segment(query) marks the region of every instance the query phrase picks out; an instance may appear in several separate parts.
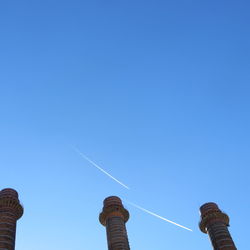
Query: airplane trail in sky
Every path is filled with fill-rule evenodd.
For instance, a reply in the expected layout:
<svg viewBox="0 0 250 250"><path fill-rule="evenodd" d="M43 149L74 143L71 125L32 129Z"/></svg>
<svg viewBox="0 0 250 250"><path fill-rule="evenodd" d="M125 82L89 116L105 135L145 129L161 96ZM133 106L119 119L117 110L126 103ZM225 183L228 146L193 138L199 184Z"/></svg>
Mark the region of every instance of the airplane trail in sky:
<svg viewBox="0 0 250 250"><path fill-rule="evenodd" d="M126 202L133 206L147 213L163 220L173 224L180 227L190 231L192 231L192 230L186 227L176 223L163 217L156 214L137 205L131 202L128 201Z"/></svg>
<svg viewBox="0 0 250 250"><path fill-rule="evenodd" d="M120 181L114 177L102 168L99 166L94 162L86 156L80 151L75 147L73 146L71 147L81 156L95 167L105 174L112 179L118 183L122 186L126 188L127 189L131 189L126 185L124 184Z"/></svg>

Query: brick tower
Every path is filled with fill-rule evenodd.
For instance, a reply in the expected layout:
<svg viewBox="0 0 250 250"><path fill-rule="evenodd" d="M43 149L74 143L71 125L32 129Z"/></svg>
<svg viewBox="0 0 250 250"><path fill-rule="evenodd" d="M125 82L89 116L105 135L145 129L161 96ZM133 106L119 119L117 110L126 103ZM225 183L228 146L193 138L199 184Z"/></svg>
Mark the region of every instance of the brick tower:
<svg viewBox="0 0 250 250"><path fill-rule="evenodd" d="M23 208L20 204L19 200L18 199L18 193L14 190L9 188L1 190L0 193L0 250L14 250L15 248L16 223L17 220L22 216L23 212Z"/></svg>
<svg viewBox="0 0 250 250"><path fill-rule="evenodd" d="M115 196L110 196L105 199L103 203L104 204L103 211L100 213L99 218L100 223L106 227L108 246L108 250L130 250L127 233L125 225L129 218L129 213L123 206L122 202L120 198Z"/></svg>
<svg viewBox="0 0 250 250"><path fill-rule="evenodd" d="M227 227L229 226L229 218L227 214L223 213L215 203L206 203L200 207L201 216L201 220L199 224L200 230L204 233L208 233L209 236L214 249L215 250L235 250L237 249L232 239Z"/></svg>

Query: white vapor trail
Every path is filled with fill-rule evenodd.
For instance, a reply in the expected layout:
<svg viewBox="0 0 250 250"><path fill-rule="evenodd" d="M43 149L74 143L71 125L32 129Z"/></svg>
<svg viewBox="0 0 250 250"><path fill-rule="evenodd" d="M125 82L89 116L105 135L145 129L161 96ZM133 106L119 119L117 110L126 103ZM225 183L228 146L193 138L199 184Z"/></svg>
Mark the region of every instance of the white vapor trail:
<svg viewBox="0 0 250 250"><path fill-rule="evenodd" d="M163 217L156 214L152 212L137 205L131 202L128 201L126 202L133 206L145 212L158 218L173 224L180 227L190 231L192 231L192 230L186 227L176 223Z"/></svg>
<svg viewBox="0 0 250 250"><path fill-rule="evenodd" d="M105 174L112 179L118 183L122 186L127 189L131 189L126 185L124 184L120 181L107 172L102 168L99 166L85 155L79 150L76 147L72 146L73 149L81 156L95 167Z"/></svg>

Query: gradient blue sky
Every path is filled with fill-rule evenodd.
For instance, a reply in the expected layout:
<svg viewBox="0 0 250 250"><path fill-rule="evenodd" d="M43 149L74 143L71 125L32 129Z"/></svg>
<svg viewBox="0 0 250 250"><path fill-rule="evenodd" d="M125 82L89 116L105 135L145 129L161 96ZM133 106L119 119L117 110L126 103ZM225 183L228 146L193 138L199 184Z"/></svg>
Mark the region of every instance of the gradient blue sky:
<svg viewBox="0 0 250 250"><path fill-rule="evenodd" d="M93 0L89 1L71 0L16 1L12 0L1 0L0 5L0 122L0 150L1 188L10 187L17 189L26 212L18 224L16 250L83 250L107 250L105 229L97 222L103 199L110 195L117 195L185 226L192 228L193 232L187 231L144 213L126 203L131 216L127 226L131 249L136 250L189 250L212 249L207 236L198 230L199 206L208 201L214 201L231 216L230 229L238 249L249 250L249 233L248 224L250 220L249 182L250 118L249 114L250 100L250 32L249 1L216 0L202 1L195 0L155 1ZM72 150L71 144L76 146L85 154L131 188L127 190L104 175Z"/></svg>

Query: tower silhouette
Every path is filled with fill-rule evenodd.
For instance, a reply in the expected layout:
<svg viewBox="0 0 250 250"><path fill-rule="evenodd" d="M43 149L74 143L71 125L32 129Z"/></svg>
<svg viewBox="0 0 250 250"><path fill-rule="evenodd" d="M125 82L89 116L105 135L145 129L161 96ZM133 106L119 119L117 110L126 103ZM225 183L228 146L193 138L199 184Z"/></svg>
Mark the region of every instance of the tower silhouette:
<svg viewBox="0 0 250 250"><path fill-rule="evenodd" d="M18 197L18 193L14 190L9 188L1 190L0 193L0 250L14 250L15 248L16 225L16 221L22 216L23 212L23 208L20 203Z"/></svg>
<svg viewBox="0 0 250 250"><path fill-rule="evenodd" d="M122 202L120 198L115 196L110 196L105 199L103 203L104 205L102 212L100 213L99 218L100 223L106 227L107 238L108 244L108 250L128 250L130 249L128 239L125 223L128 221L129 217L129 213L123 206Z"/></svg>
<svg viewBox="0 0 250 250"><path fill-rule="evenodd" d="M201 216L201 220L199 224L200 229L203 233L207 233L209 236L214 249L215 250L235 250L237 249L232 239L227 227L229 226L229 219L228 215L222 212L217 205L217 204L210 202L212 203L207 203L201 206L200 208Z"/></svg>

